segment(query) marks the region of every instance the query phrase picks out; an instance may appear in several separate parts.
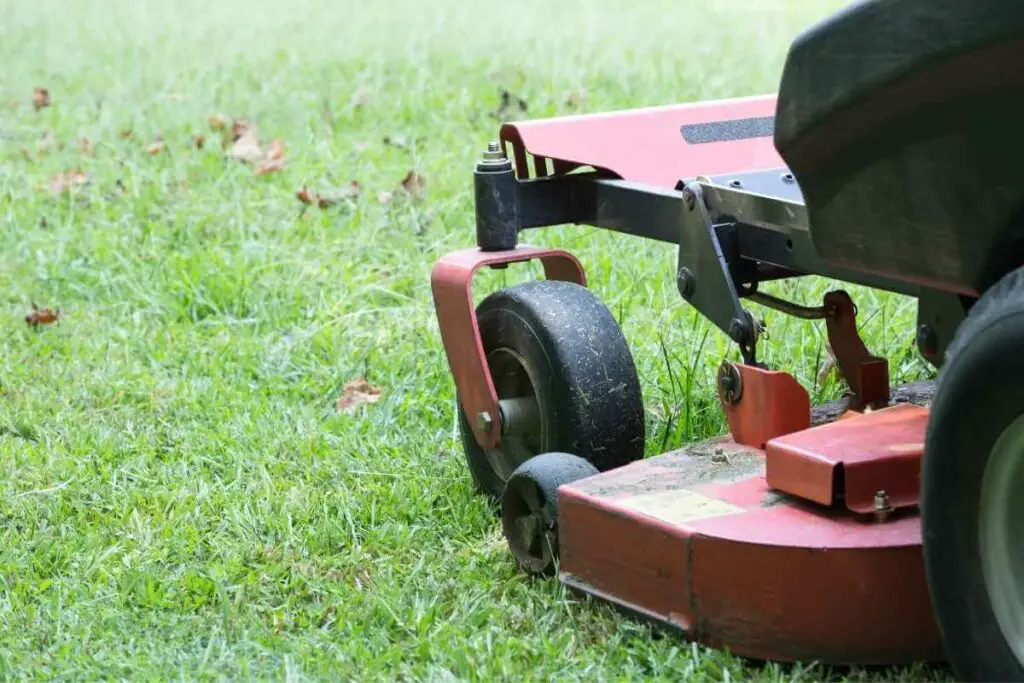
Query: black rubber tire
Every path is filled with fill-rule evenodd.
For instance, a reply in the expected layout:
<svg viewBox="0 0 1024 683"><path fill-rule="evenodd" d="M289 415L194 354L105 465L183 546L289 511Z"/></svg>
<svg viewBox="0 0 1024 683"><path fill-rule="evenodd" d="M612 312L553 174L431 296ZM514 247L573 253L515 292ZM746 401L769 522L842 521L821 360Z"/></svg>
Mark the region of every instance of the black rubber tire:
<svg viewBox="0 0 1024 683"><path fill-rule="evenodd" d="M538 280L501 290L486 297L476 309L485 354L490 358L503 348L517 354L529 375L544 426L529 451L530 456L546 452L572 452L592 463L601 472L643 458L645 434L644 408L639 380L629 347L611 313L588 288L564 281ZM502 472L496 470L474 437L463 411L459 408L460 430L466 460L476 488L499 502L507 479L525 457L509 462ZM494 375L494 361L489 360Z"/></svg>
<svg viewBox="0 0 1024 683"><path fill-rule="evenodd" d="M546 453L534 457L519 466L509 479L502 497L502 522L503 532L518 566L529 573L538 576L550 576L556 571L559 554L558 504L558 487L599 473L596 467L583 458L567 453Z"/></svg>
<svg viewBox="0 0 1024 683"><path fill-rule="evenodd" d="M1024 680L1024 667L1008 646L994 614L984 580L979 528L982 482L993 446L1005 427L1024 413L1024 268L1010 273L986 292L972 308L950 345L931 408L922 467L921 502L923 548L931 602L950 662L962 680L993 681Z"/></svg>

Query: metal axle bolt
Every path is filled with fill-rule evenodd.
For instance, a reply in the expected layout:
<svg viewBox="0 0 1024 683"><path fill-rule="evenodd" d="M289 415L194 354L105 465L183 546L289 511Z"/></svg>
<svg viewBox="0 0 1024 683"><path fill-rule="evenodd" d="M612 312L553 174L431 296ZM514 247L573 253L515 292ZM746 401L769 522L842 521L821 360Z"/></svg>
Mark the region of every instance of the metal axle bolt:
<svg viewBox="0 0 1024 683"><path fill-rule="evenodd" d="M886 521L893 510L889 496L884 490L880 490L874 495L873 508L876 521L881 522Z"/></svg>
<svg viewBox="0 0 1024 683"><path fill-rule="evenodd" d="M482 157L486 161L503 161L506 157L500 142L493 141L488 143L487 148Z"/></svg>
<svg viewBox="0 0 1024 683"><path fill-rule="evenodd" d="M482 411L477 414L477 425L479 429L486 432L490 430L493 423L493 419L491 415L488 411Z"/></svg>

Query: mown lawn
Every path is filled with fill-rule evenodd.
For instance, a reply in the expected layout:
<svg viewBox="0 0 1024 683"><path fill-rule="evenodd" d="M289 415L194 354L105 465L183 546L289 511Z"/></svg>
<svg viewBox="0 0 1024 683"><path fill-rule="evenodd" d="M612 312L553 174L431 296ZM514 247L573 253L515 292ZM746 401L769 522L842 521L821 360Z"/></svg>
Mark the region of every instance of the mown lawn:
<svg viewBox="0 0 1024 683"><path fill-rule="evenodd" d="M836 0L699 2L695 0L461 2L454 0L179 2L8 0L0 13L0 441L0 672L5 678L224 678L406 680L814 679L829 673L813 665L785 668L742 661L651 634L647 627L514 571L493 511L471 488L455 429L453 395L429 293L429 269L440 253L472 243L472 162L496 132L499 93L506 88L529 105L516 117L540 117L774 91L788 42L802 26L843 4ZM531 241L568 247L581 257L596 291L621 320L643 378L651 454L722 430L712 384L714 368L732 349L679 299L673 248L573 226L531 236ZM900 381L928 372L912 348L913 302L854 289L873 349L889 357ZM766 315L772 332L765 360L794 372L822 398L838 388L815 380L824 357L823 328ZM282 139L284 168L259 176L251 165L226 157L213 115L254 123L264 146ZM337 409L347 383L362 378L380 394L347 410ZM32 328L24 322L33 305L61 309L58 323ZM807 281L786 294L812 303L830 283ZM920 678L915 670L834 673L855 678ZM307 206L295 196L303 186L335 203ZM492 287L532 273L514 270L480 280ZM34 87L47 88L51 105L35 110ZM409 193L399 187L410 170L423 180Z"/></svg>

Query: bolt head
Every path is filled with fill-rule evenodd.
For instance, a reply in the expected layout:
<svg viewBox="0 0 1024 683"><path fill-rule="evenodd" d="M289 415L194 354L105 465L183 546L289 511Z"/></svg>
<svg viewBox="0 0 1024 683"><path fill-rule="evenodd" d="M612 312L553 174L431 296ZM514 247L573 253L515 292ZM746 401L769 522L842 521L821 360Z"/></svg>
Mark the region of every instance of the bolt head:
<svg viewBox="0 0 1024 683"><path fill-rule="evenodd" d="M491 415L488 411L482 411L477 414L477 425L479 429L486 432L490 430L493 424L493 419Z"/></svg>
<svg viewBox="0 0 1024 683"><path fill-rule="evenodd" d="M691 299L694 294L696 285L696 279L691 270L685 267L680 267L677 276L677 284L681 295L687 300Z"/></svg>
<svg viewBox="0 0 1024 683"><path fill-rule="evenodd" d="M738 368L732 363L728 361L724 361L720 367L718 373L719 397L726 403L732 405L738 403L742 395L742 379Z"/></svg>
<svg viewBox="0 0 1024 683"><path fill-rule="evenodd" d="M695 194L691 188L685 187L682 191L682 195L686 208L691 211L695 208L696 204L696 198Z"/></svg>

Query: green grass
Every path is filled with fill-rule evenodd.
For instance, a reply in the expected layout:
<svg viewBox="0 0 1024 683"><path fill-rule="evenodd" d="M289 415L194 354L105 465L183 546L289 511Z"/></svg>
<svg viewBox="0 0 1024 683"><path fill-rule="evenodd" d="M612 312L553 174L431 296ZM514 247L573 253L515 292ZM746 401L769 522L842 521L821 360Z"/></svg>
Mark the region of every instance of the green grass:
<svg viewBox="0 0 1024 683"><path fill-rule="evenodd" d="M809 679L829 673L814 665L786 668L746 662L651 633L646 627L514 570L492 509L471 490L453 419L453 392L430 300L429 269L439 254L473 243L471 164L498 127L491 113L504 86L527 100L531 117L773 92L788 42L800 28L842 4L837 1L704 2L694 0L461 2L455 0L285 3L8 0L0 15L0 444L0 673L6 678L307 678L444 680ZM570 248L584 261L594 289L620 320L637 360L647 403L650 454L722 431L712 384L714 369L733 350L680 300L673 281L674 249L578 226L532 235L531 241ZM912 350L913 302L854 288L871 348L890 358L898 381L927 372ZM288 167L265 177L224 158L206 120L213 113L252 119L265 139L281 137L288 147ZM794 372L821 399L839 390L814 381L824 352L822 327L765 314L772 330L766 361ZM341 187L354 179L364 188L357 201L303 212L295 190ZM380 401L340 414L334 404L345 383L362 375L383 391ZM52 175L79 166L92 182L73 196L54 196L45 189ZM412 169L427 179L424 201L379 202ZM62 309L60 324L32 330L22 321L33 302ZM812 303L832 283L812 281L772 290ZM920 678L924 669L835 672L853 678ZM481 287L496 287L536 273L527 268L480 278ZM54 106L35 112L29 103L34 85L50 88ZM35 143L46 129L65 146L39 156ZM74 142L83 135L93 141L95 157L83 156ZM152 157L143 148L162 133L166 150ZM382 144L385 136L417 141L409 150ZM564 103L574 91L587 96L575 110ZM194 133L207 134L205 150L190 145Z"/></svg>

